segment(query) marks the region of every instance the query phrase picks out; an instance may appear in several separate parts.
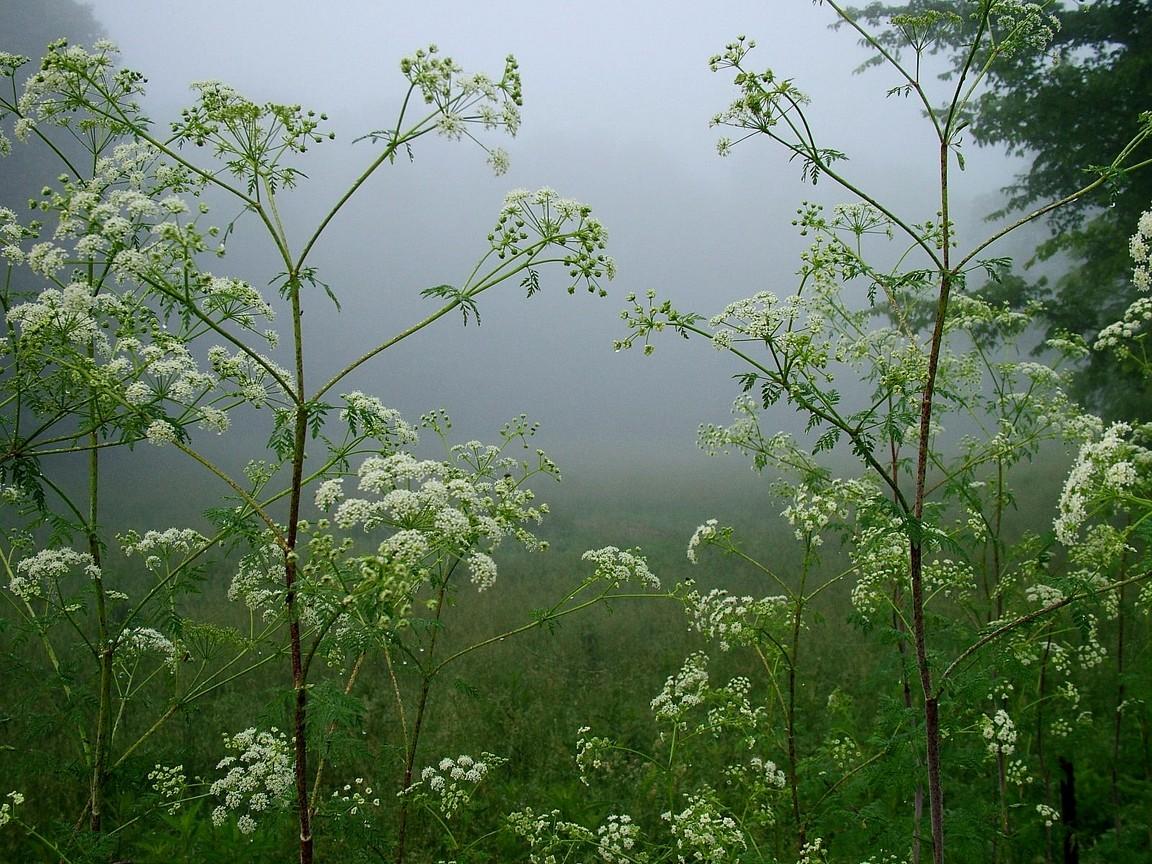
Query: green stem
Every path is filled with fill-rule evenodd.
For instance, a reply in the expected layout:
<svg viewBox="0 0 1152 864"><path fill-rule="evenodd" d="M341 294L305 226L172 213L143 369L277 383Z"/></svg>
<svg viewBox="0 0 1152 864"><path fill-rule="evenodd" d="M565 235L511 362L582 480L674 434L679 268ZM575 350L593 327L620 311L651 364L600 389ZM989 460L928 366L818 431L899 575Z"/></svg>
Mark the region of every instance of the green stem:
<svg viewBox="0 0 1152 864"><path fill-rule="evenodd" d="M436 671L434 667L432 672L423 672L410 742L406 755L403 779L401 791L411 788L419 741L429 697L431 684ZM436 608L428 650L429 663L433 660L444 609L448 580L451 574L451 569L441 580L436 600ZM403 864L405 858L409 808L409 797L402 796L400 805L395 856L396 864Z"/></svg>
<svg viewBox="0 0 1152 864"><path fill-rule="evenodd" d="M190 457L228 485L266 525L277 544L287 551L291 549L295 534L293 525L289 524L289 537L285 536L263 507L242 487L234 479L208 459L187 445L180 442L174 442L175 447ZM298 490L293 490L294 497L298 498ZM295 482L299 481L299 477L295 476ZM298 513L299 500L296 500Z"/></svg>
<svg viewBox="0 0 1152 864"><path fill-rule="evenodd" d="M318 798L321 788L327 753L325 752L319 757L313 783L312 794L309 805L312 816L317 812ZM354 662L343 691L345 696L349 696L352 692L366 656L366 652L361 651L357 656ZM325 750L331 746L331 740L336 728L336 722L332 721L328 726L325 732Z"/></svg>
<svg viewBox="0 0 1152 864"><path fill-rule="evenodd" d="M558 611L552 610L537 620L483 640L456 652L445 658L432 669L430 675L436 675L445 667L459 658L479 649L540 627L547 623L591 607L603 601L631 599L639 599L650 600L655 598L666 599L677 599L675 595L670 593L660 594L602 594L567 609Z"/></svg>
<svg viewBox="0 0 1152 864"><path fill-rule="evenodd" d="M61 864L73 864L73 861L54 843L48 838L41 834L32 826L22 821L18 822L27 833L53 852L53 856L57 858Z"/></svg>
<svg viewBox="0 0 1152 864"><path fill-rule="evenodd" d="M1062 198L1048 203L1030 212L991 235L972 249L960 262L957 269L962 269L981 252L1001 238L1023 226L1088 194L1104 185L1108 179L1102 175L1090 184ZM1141 143L1148 137L1148 133L1142 132L1127 145L1124 152L1129 153L1134 144ZM1146 160L1124 169L1129 172L1139 170L1152 164L1152 160ZM1123 158L1118 156L1111 167L1118 168Z"/></svg>
<svg viewBox="0 0 1152 864"><path fill-rule="evenodd" d="M99 450L94 447L88 453L88 480L89 510L86 522L89 552L96 569L93 580L96 603L97 629L96 647L99 666L98 709L89 794L89 828L94 832L103 831L104 797L108 774L107 765L112 727L113 644L110 632L106 595L102 571L102 547L97 531L99 508ZM90 406L91 423L96 427L98 408L94 397ZM94 360L95 352L94 347L89 345L89 357ZM90 433L90 443L96 444L96 432Z"/></svg>
<svg viewBox="0 0 1152 864"><path fill-rule="evenodd" d="M420 321L365 353L341 369L316 391L313 398L318 400L356 369L386 350L425 328L460 306L460 299L455 299ZM546 244L538 243L526 251L527 259L514 268L502 273L500 268L488 274L476 288L469 290L468 297L475 296L535 264L543 263L534 260L534 256L542 250Z"/></svg>
<svg viewBox="0 0 1152 864"><path fill-rule="evenodd" d="M1138 575L1087 590L1073 593L1059 600L1017 618L999 627L982 637L963 651L950 663L939 677L939 690L936 694L937 698L943 694L946 682L962 663L983 648L1010 632L1018 628L1078 601L1106 592L1120 589L1125 586L1143 581L1152 576L1152 570Z"/></svg>
<svg viewBox="0 0 1152 864"><path fill-rule="evenodd" d="M288 282L291 306L295 371L295 391L298 399L295 413L287 536L284 541L284 577L289 625L292 681L295 696L293 718L295 753L295 778L297 817L299 826L299 864L312 864L314 852L309 805L309 793L307 727L307 683L303 660L302 641L296 590L297 568L297 545L303 486L303 473L307 436L308 411L305 398L305 375L303 350L301 288L297 274L291 273Z"/></svg>

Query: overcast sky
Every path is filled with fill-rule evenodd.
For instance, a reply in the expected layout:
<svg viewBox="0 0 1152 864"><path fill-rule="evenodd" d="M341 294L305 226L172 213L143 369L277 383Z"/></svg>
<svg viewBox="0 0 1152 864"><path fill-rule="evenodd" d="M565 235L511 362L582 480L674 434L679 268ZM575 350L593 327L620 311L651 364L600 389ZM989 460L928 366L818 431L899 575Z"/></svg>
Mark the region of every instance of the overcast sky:
<svg viewBox="0 0 1152 864"><path fill-rule="evenodd" d="M625 294L653 288L682 307L708 314L758 290L790 291L803 243L789 223L801 199L833 204L850 199L830 184L802 185L797 167L767 140L751 141L720 159L708 120L735 96L730 73L710 73L706 60L740 33L758 39L753 65L771 67L809 93L818 136L850 155L847 172L917 222L934 216L932 137L913 102L883 96L896 81L884 69L852 74L866 55L849 32L830 30L831 12L806 0L663 2L394 2L287 0L95 0L90 4L129 65L149 78L149 110L158 123L190 100L187 84L196 79L222 79L256 100L295 102L329 112L339 139L317 148L303 168L312 176L286 205L301 234L372 157L372 144L351 139L390 122L405 85L396 65L401 57L433 41L468 70L499 74L507 52L519 58L525 97L522 131L515 140L492 139L512 155L509 174L493 178L478 146L421 138L412 164L398 163L376 179L338 221L313 260L344 302L340 317L318 299L305 319L325 365L401 328L430 307L419 289L463 280L480 254L506 190L546 185L589 204L607 226L620 271L608 299L566 295L556 281L529 302L515 284L482 298L483 327L461 328L459 317L448 319L388 355L356 382L412 416L431 407L447 407L468 437L488 437L501 420L524 411L543 422L542 438L563 465L647 457L655 463L705 458L694 449L697 424L725 421L733 396L732 365L705 343L663 338L653 357L612 353L611 341L625 334L618 318ZM969 169L956 183L956 200L975 229L1014 169L999 154L968 149ZM274 272L267 251L232 244L226 265L260 285ZM777 425L796 427L784 408Z"/></svg>

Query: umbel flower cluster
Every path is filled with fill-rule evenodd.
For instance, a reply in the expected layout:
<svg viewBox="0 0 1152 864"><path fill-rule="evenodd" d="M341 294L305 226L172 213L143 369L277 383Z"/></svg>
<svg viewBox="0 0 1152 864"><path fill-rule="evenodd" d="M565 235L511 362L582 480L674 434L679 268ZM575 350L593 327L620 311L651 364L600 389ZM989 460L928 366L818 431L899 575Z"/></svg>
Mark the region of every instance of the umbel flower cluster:
<svg viewBox="0 0 1152 864"><path fill-rule="evenodd" d="M747 847L747 839L734 818L720 811L713 800L705 793L690 797L687 806L679 812L667 811L661 817L668 822L676 843L678 862L704 862L714 864L739 860L742 853Z"/></svg>
<svg viewBox="0 0 1152 864"><path fill-rule="evenodd" d="M169 815L174 815L182 806L182 799L186 791L187 781L183 765L169 766L158 764L148 774L146 778L165 806Z"/></svg>
<svg viewBox="0 0 1152 864"><path fill-rule="evenodd" d="M59 406L81 408L73 393L86 393L97 400L104 430L110 435L168 443L188 440L186 428L196 425L220 433L229 427L227 411L242 401L261 403L286 383L287 374L257 353L243 355L249 367L242 372L223 361L233 353L218 345L210 353L212 369L203 369L188 345L225 324L275 345L276 333L261 326L273 317L272 307L249 283L199 270L196 257L211 250L219 229L199 224L207 205L190 206L186 193L197 191L204 181L141 142L118 144L96 159L93 176L85 180L63 176L58 187L46 187L36 207L56 221L49 237L42 222L20 223L13 211L0 207L1 256L11 265L25 267L49 283L38 292L14 295L6 310L11 331L3 350L13 358L11 387L22 388L29 409L58 419L44 427L41 438L58 441L73 429L59 415ZM97 280L75 280L77 268L106 275Z"/></svg>
<svg viewBox="0 0 1152 864"><path fill-rule="evenodd" d="M983 737L987 742L988 752L993 755L1010 755L1015 751L1018 734L1014 723L1006 712L1002 709L996 712L991 718L985 715L982 719L981 728Z"/></svg>
<svg viewBox="0 0 1152 864"><path fill-rule="evenodd" d="M462 68L449 57L441 54L438 47L434 44L403 59L400 64L400 71L420 93L425 103L436 108L436 131L447 138L458 140L465 135L472 136L467 127L477 125L487 130L501 128L514 137L520 127L523 98L518 62L511 54L506 58L504 72L499 82L481 73L465 75ZM487 148L489 153L489 164L497 175L503 175L508 169L508 154L501 148Z"/></svg>
<svg viewBox="0 0 1152 864"><path fill-rule="evenodd" d="M1081 447L1076 460L1066 479L1059 503L1059 515L1055 522L1056 537L1063 543L1070 546L1075 543L1092 509L1098 509L1106 503L1140 489L1145 483L1152 465L1152 452L1132 441L1133 428L1128 423L1115 423L1108 428L1099 440L1087 442Z"/></svg>
<svg viewBox="0 0 1152 864"><path fill-rule="evenodd" d="M1145 296L1138 298L1126 311L1122 319L1103 328L1098 335L1094 346L1096 350L1112 350L1123 356L1133 358L1139 363L1144 359L1143 344L1147 336L1146 323L1152 319L1152 298ZM1137 225L1137 230L1129 240L1129 251L1133 264L1132 282L1137 290L1146 295L1152 288L1152 208L1142 213Z"/></svg>
<svg viewBox="0 0 1152 864"><path fill-rule="evenodd" d="M4 827L16 818L16 808L24 804L25 800L25 796L21 793L17 791L11 791L6 794L4 802L0 804L0 827Z"/></svg>
<svg viewBox="0 0 1152 864"><path fill-rule="evenodd" d="M419 780L411 786L401 791L399 795L417 798L433 807L446 819L453 817L461 807L467 804L490 770L506 763L506 759L484 752L479 759L463 754L455 758L445 757L434 766L428 766L422 769Z"/></svg>
<svg viewBox="0 0 1152 864"><path fill-rule="evenodd" d="M547 504L535 504L535 494L523 484L537 474L558 477L557 468L542 450L536 450L531 464L506 454L509 443L533 435L537 426L520 417L503 428L501 445L486 445L476 440L451 447L449 460L420 459L407 449L366 458L357 469L357 497L345 497L342 478L327 479L317 490L315 503L320 509L332 512L332 520L339 529L371 532L383 527L394 532L377 547L375 562L416 578L446 559L464 560L473 584L482 592L496 582L497 568L490 554L509 537L532 551L547 547L525 525L539 524L548 512ZM415 444L415 430L389 414L387 421L398 444ZM428 415L426 425L445 422ZM381 406L374 411L380 418L386 410Z"/></svg>
<svg viewBox="0 0 1152 864"><path fill-rule="evenodd" d="M748 596L739 597L730 593L725 589L713 589L703 595L693 588L684 597L685 610L692 628L710 640L714 640L722 651L729 651L733 646L753 644L772 627L780 625L786 613L786 599L782 594L758 599Z"/></svg>
<svg viewBox="0 0 1152 864"><path fill-rule="evenodd" d="M553 189L543 188L533 192L519 188L508 193L494 229L487 237L492 249L500 260L517 256L534 246L556 245L566 250L559 260L573 281L567 289L573 294L582 281L589 292L608 295L600 281L616 276L615 260L605 253L608 238L607 231L599 220L592 216L590 207L577 201L560 197ZM537 289L537 284L525 282L530 297Z"/></svg>
<svg viewBox="0 0 1152 864"><path fill-rule="evenodd" d="M44 549L18 562L14 572L10 571L9 590L20 599L26 602L43 596L48 586L55 586L58 582L73 573L79 572L89 579L100 577L101 571L89 553L83 553L67 548L58 549Z"/></svg>
<svg viewBox="0 0 1152 864"><path fill-rule="evenodd" d="M364 777L356 777L352 783L347 783L342 787L331 794L331 802L340 814L349 818L356 817L366 829L373 825L369 816L379 811L382 805L379 795Z"/></svg>
<svg viewBox="0 0 1152 864"><path fill-rule="evenodd" d="M316 485L313 502L324 517L299 524L308 546L299 561L301 580L295 588L301 623L326 636L321 653L332 663L396 635L424 611L416 600L422 589L455 591L463 576L481 593L493 587L499 577L495 551L509 539L534 552L547 547L532 531L549 512L526 484L537 475L559 478L558 469L542 450L527 448L537 425L520 416L503 427L499 446L474 441L450 446L447 459L422 458L412 450L418 443L416 429L374 398L357 392L345 396L347 419L357 436L370 435L377 453L363 459L352 476L331 476ZM271 537L242 557L229 590L230 599L243 603L271 623L285 613L284 552ZM422 417L424 427L443 437L451 422L442 411ZM632 558L624 566L629 572L646 570L642 559ZM354 492L345 487L354 478ZM530 456L511 455L518 449Z"/></svg>
<svg viewBox="0 0 1152 864"><path fill-rule="evenodd" d="M232 736L224 735L225 749L236 753L225 757L217 764L217 769L227 773L212 783L210 790L221 802L212 812L213 825L222 825L232 814L237 816L236 826L244 835L256 831L258 815L283 802L290 793L294 779L295 764L290 743L286 736L276 728L265 731L250 728Z"/></svg>

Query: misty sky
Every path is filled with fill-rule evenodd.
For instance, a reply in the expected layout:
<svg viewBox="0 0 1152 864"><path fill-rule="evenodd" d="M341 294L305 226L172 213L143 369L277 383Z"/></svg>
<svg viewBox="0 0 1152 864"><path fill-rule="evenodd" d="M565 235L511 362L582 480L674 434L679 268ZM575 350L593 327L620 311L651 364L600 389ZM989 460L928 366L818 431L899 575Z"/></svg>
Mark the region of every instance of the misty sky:
<svg viewBox="0 0 1152 864"><path fill-rule="evenodd" d="M222 79L256 100L296 102L330 113L338 139L317 148L303 167L310 176L285 204L298 238L373 155L372 144L351 139L390 123L405 85L397 67L399 58L433 41L468 70L499 75L505 54L516 54L524 80L524 124L517 139L489 138L509 151L513 164L507 176L493 177L478 146L439 139L420 139L413 164L398 163L378 176L335 225L313 261L344 302L341 316L318 296L305 317L324 372L350 351L396 332L433 307L417 295L425 286L462 281L479 255L506 190L545 185L590 204L608 228L619 271L608 299L566 295L557 277L529 302L516 284L481 297L482 326L463 328L457 315L389 353L355 382L413 417L429 407L448 407L466 437L490 438L501 420L524 411L543 422L541 439L562 465L643 458L656 464L699 459L694 433L701 422L725 422L735 390L732 365L706 344L665 336L652 357L612 353L611 341L625 334L618 317L625 294L653 288L683 308L711 315L733 300L764 290L789 292L803 242L788 223L803 198L832 204L851 199L828 183L801 185L798 169L768 140L750 141L720 159L708 120L735 96L730 73L710 73L707 58L740 33L758 39L753 65L771 67L809 93L819 138L850 155L847 172L917 222L934 215L932 134L912 102L883 96L896 81L884 70L852 74L866 55L849 32L829 30L832 13L805 0L697 3L677 2L368 2L96 0L90 4L129 65L149 77L148 109L159 124L189 101L188 81ZM979 217L997 204L996 192L1020 166L969 146L969 169L956 183L961 225L981 229ZM273 274L272 259L251 231L221 265L261 286ZM798 423L783 408L778 425L794 429Z"/></svg>

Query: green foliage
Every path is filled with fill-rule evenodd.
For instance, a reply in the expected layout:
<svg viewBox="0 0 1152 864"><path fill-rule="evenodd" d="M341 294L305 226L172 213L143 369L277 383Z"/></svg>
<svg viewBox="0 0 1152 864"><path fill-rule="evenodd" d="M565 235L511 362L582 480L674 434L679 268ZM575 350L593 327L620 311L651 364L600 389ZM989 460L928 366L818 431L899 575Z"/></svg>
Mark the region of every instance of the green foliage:
<svg viewBox="0 0 1152 864"><path fill-rule="evenodd" d="M1130 262L1124 250L1133 225L1152 197L1152 175L1148 171L1116 172L1110 164L1142 125L1152 100L1152 6L1144 0L1100 0L1091 3L1039 4L1051 19L1052 36L1046 50L1010 52L988 68L984 89L972 105L970 133L978 145L1005 145L1010 152L1032 160L1030 166L1006 191L1006 204L994 217L1023 212L1075 193L1093 172L1102 171L1107 181L1094 194L1073 199L1046 217L1052 235L1036 249L1036 260L1053 262L1053 275L987 286L987 294L1018 303L1041 300L1050 332L1069 331L1090 339L1116 319L1135 297L1130 278ZM861 11L861 18L873 24L892 22L884 44L894 48L914 31L916 54L944 53L952 70L961 69L979 23L978 10L996 3L970 2L960 4L920 0L905 4L872 4ZM1111 416L1147 419L1148 392L1144 375L1104 353L1093 353L1077 378L1077 394ZM1146 145L1133 156L1143 162L1151 155Z"/></svg>

